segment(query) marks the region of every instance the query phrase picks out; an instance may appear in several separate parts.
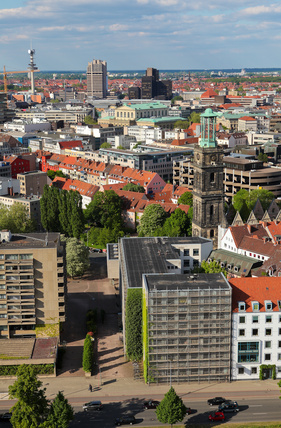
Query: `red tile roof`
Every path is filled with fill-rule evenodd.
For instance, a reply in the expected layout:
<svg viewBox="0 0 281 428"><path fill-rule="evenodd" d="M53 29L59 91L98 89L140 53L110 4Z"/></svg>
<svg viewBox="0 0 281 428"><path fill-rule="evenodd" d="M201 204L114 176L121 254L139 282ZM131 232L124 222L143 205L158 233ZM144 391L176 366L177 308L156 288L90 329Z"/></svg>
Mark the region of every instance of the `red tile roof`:
<svg viewBox="0 0 281 428"><path fill-rule="evenodd" d="M252 312L252 307L251 302L255 301L259 302L260 312L265 312L264 302L268 300L273 302L273 311L279 311L277 303L278 300L281 300L281 277L266 277L252 278L247 277L243 278L232 278L228 280L232 288L232 308L233 312L238 312L238 302L246 302L246 312Z"/></svg>

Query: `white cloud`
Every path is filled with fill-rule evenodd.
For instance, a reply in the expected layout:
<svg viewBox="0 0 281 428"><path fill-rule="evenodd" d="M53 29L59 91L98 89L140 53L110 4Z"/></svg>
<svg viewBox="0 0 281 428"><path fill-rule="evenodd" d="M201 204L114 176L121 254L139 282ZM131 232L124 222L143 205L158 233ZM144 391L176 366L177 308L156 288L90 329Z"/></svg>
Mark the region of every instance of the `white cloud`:
<svg viewBox="0 0 281 428"><path fill-rule="evenodd" d="M127 25L119 24L113 24L109 26L110 31L116 32L119 31L124 31L128 30L129 27Z"/></svg>
<svg viewBox="0 0 281 428"><path fill-rule="evenodd" d="M240 14L243 15L249 16L258 15L262 15L268 13L274 14L275 13L280 13L281 11L281 6L276 4L273 4L268 6L262 5L251 7L246 8L240 11Z"/></svg>

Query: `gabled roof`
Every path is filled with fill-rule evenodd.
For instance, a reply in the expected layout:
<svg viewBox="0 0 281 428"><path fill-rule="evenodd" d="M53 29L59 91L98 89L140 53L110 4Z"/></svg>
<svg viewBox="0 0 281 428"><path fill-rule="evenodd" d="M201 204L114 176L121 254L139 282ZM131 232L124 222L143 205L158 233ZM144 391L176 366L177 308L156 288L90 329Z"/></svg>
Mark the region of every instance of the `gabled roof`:
<svg viewBox="0 0 281 428"><path fill-rule="evenodd" d="M206 89L208 90L201 95L201 99L204 98L213 98L218 95L213 89Z"/></svg>
<svg viewBox="0 0 281 428"><path fill-rule="evenodd" d="M265 307L264 302L269 301L273 302L273 312L279 311L278 305L277 301L281 300L281 290L280 283L281 279L278 277L260 277L258 278L230 278L229 282L232 288L232 311L236 313L238 310L238 302L246 302L246 312L252 312L252 306L250 302L255 301L259 302L259 308L260 312L265 312Z"/></svg>

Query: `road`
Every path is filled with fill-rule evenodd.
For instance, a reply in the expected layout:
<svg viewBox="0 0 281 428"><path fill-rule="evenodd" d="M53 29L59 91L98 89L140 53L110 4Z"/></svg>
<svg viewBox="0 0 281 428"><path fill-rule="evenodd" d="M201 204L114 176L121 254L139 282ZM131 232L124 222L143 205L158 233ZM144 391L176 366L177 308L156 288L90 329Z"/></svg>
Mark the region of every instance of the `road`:
<svg viewBox="0 0 281 428"><path fill-rule="evenodd" d="M89 428L94 426L96 428L109 428L113 427L115 418L125 414L133 414L137 420L137 426L144 427L161 425L157 420L154 410L142 410L144 399L134 398L123 401L116 401L119 397L113 397L107 397L102 400L104 407L102 411L90 412L82 412L82 405L86 402L81 398L73 398L69 400L75 411L75 419L70 423L69 427L78 427ZM260 398L252 400L242 400L238 402L240 410L238 413L230 413L226 414L226 422L244 423L251 422L280 421L281 417L281 404L279 398L273 398L263 399ZM192 409L192 414L187 416L184 421L195 425L208 424L211 426L215 426L221 423L208 422L208 416L212 410L216 410L216 407L210 407L206 401L190 401L184 400L184 404ZM0 421L0 426L10 426L6 422L1 425ZM1 414L9 409L5 409L1 408Z"/></svg>

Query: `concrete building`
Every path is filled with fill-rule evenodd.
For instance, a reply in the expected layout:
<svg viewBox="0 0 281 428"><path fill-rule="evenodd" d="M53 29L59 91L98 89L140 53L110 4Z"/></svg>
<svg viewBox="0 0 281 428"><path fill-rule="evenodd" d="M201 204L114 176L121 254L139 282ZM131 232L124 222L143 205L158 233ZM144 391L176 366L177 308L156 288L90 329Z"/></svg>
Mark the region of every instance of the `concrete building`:
<svg viewBox="0 0 281 428"><path fill-rule="evenodd" d="M59 233L40 234L12 235L7 230L0 232L1 239L0 248L0 286L1 290L0 299L0 338L36 337L35 327L39 325L56 324L59 337L59 323L65 321L65 305L66 283L65 258L65 247L60 241Z"/></svg>
<svg viewBox="0 0 281 428"><path fill-rule="evenodd" d="M0 174L0 194L1 196L6 195L20 194L20 183L18 179L14 179L10 177L1 176Z"/></svg>
<svg viewBox="0 0 281 428"><path fill-rule="evenodd" d="M0 204L1 204L8 207L9 208L16 203L20 204L27 208L30 218L33 218L38 226L42 225L41 224L40 203L40 199L39 197L34 195L32 196L27 197L23 197L19 195L3 195L5 196L0 196Z"/></svg>
<svg viewBox="0 0 281 428"><path fill-rule="evenodd" d="M102 98L106 98L107 92L107 61L96 60L94 59L93 61L88 63L87 70L87 96L89 97Z"/></svg>
<svg viewBox="0 0 281 428"><path fill-rule="evenodd" d="M259 278L231 278L229 281L232 288L232 345L231 368L231 380L255 380L259 379L261 374L262 379L274 378L281 379L281 299L280 278L274 278L263 277Z"/></svg>
<svg viewBox="0 0 281 428"><path fill-rule="evenodd" d="M231 287L222 274L200 274L196 275L164 274L144 274L142 278L143 284L143 326L144 348L143 352L145 379L149 382L173 384L183 382L208 382L230 381L231 318Z"/></svg>
<svg viewBox="0 0 281 428"><path fill-rule="evenodd" d="M40 171L29 171L31 172L26 172L22 174L17 174L17 179L19 180L20 184L20 191L21 195L28 196L36 195L38 196L43 194L43 190L45 185L51 183L51 180L48 178L47 173Z"/></svg>

